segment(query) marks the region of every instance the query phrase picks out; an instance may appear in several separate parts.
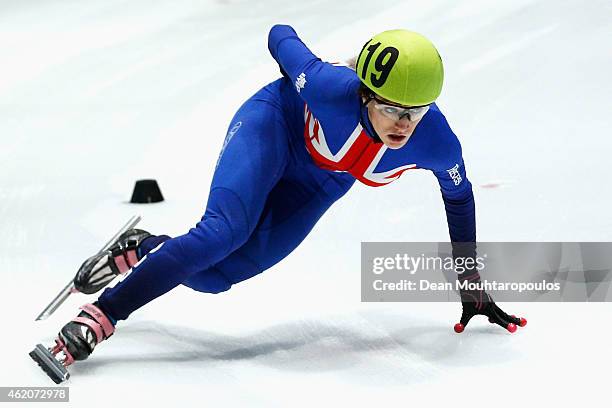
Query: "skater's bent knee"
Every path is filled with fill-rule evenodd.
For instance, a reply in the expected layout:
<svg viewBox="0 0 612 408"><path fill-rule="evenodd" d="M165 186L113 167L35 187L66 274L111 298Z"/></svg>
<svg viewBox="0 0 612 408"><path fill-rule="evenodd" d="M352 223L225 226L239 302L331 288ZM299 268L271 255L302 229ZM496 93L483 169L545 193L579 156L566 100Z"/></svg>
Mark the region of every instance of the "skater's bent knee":
<svg viewBox="0 0 612 408"><path fill-rule="evenodd" d="M232 287L233 283L228 280L220 271L214 268L211 268L193 275L183 282L183 285L200 292L215 294L221 293L227 291Z"/></svg>
<svg viewBox="0 0 612 408"><path fill-rule="evenodd" d="M213 294L217 294L225 292L229 290L232 286L232 284L227 284L229 285L225 285L217 286L209 288L208 292L207 293Z"/></svg>

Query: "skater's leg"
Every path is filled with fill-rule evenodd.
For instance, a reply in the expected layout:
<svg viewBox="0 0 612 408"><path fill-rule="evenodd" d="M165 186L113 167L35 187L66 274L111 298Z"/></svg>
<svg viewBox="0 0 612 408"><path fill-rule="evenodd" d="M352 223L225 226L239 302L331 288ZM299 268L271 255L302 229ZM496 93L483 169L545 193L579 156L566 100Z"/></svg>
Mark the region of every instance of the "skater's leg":
<svg viewBox="0 0 612 408"><path fill-rule="evenodd" d="M354 178L348 174L335 173L313 169L301 168L299 176L281 179L271 192L257 227L247 242L213 267L190 276L183 284L195 290L210 293L218 293L229 289L233 284L250 278L271 267L292 252L305 238L323 214L333 203L348 191L354 182Z"/></svg>
<svg viewBox="0 0 612 408"><path fill-rule="evenodd" d="M126 319L130 313L185 281L192 274L209 268L245 243L256 226L268 195L285 170L288 153L288 138L281 112L267 103L259 101L251 101L242 106L234 118L213 178L206 211L201 221L186 234L167 240L148 253L133 269L131 274L113 288L106 289L98 300L101 307L117 320Z"/></svg>

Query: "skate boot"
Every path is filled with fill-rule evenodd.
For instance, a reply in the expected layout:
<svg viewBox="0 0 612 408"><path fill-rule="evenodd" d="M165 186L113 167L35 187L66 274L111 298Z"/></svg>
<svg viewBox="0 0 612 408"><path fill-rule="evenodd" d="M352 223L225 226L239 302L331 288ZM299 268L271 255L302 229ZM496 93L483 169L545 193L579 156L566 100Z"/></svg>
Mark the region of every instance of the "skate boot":
<svg viewBox="0 0 612 408"><path fill-rule="evenodd" d="M115 331L114 325L110 318L94 303L81 306L81 313L61 329L53 347L46 348L39 343L30 354L31 358L35 360L54 382L58 384L68 379L70 376L66 368L76 361L87 359L97 345L104 340L108 339Z"/></svg>
<svg viewBox="0 0 612 408"><path fill-rule="evenodd" d="M59 336L56 342L67 357L69 361L82 360L86 359L100 342L109 338L114 333L114 325L107 315L102 312L96 304L87 304L79 308L83 311L78 316L64 326L59 333Z"/></svg>
<svg viewBox="0 0 612 408"><path fill-rule="evenodd" d="M130 229L118 237L116 242L106 251L101 252L87 259L81 266L74 279L75 290L87 294L93 294L104 288L109 283L118 275L128 272L139 260L138 253L138 248L141 242L152 235L146 231L137 229Z"/></svg>

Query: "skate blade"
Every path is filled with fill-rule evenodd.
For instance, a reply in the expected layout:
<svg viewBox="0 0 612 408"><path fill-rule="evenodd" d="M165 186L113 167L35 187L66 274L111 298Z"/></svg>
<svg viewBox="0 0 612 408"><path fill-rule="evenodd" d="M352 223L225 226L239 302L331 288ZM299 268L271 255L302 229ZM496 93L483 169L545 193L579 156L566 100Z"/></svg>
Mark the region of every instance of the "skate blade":
<svg viewBox="0 0 612 408"><path fill-rule="evenodd" d="M29 355L57 385L70 378L70 374L66 369L53 355L50 351L41 344L37 344L34 350L30 351Z"/></svg>

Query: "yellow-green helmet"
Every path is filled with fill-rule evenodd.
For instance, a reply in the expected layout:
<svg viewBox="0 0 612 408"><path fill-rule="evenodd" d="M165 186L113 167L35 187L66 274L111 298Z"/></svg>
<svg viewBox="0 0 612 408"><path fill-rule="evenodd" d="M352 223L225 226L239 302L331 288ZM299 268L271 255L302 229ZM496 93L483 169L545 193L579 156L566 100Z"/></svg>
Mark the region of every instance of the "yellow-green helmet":
<svg viewBox="0 0 612 408"><path fill-rule="evenodd" d="M365 44L358 57L356 65L356 72L363 84L374 93L385 99L404 106L418 106L430 104L437 99L441 92L444 74L442 60L434 45L425 37L417 33L399 29L386 31L376 35Z"/></svg>

